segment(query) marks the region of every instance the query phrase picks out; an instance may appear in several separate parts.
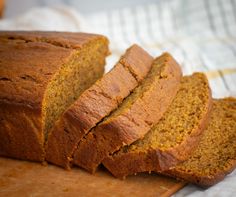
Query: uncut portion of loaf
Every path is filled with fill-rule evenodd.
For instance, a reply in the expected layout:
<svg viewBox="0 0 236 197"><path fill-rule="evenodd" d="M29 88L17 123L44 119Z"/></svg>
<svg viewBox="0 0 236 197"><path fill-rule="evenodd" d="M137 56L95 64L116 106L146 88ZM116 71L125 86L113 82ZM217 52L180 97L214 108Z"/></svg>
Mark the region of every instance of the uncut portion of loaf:
<svg viewBox="0 0 236 197"><path fill-rule="evenodd" d="M44 148L44 144L47 140L50 128L52 127L54 122L60 115L79 95L99 78L101 77L104 71L105 59L108 53L108 41L104 36L80 33L33 32L0 32L0 140L0 155L10 157L35 161L43 161L45 155Z"/></svg>
<svg viewBox="0 0 236 197"><path fill-rule="evenodd" d="M179 66L173 58L167 53L165 53L153 61L152 67L146 78L142 82L134 91L130 96L125 99L118 109L85 136L85 138L80 141L79 145L74 154L74 164L78 165L91 172L95 172L96 168L102 161L105 158L110 154L120 149L122 146L130 144L138 139L142 138L152 126L154 124L159 120L175 96L178 90L182 74Z"/></svg>
<svg viewBox="0 0 236 197"><path fill-rule="evenodd" d="M46 160L51 163L67 168L70 168L70 162L72 159L72 155L80 140L84 135L100 121L118 107L118 106L131 92L147 74L151 67L153 59L150 55L137 45L133 45L125 53L111 71L106 74L99 80L82 94L76 101L62 116L56 123L49 137L46 152Z"/></svg>
<svg viewBox="0 0 236 197"><path fill-rule="evenodd" d="M164 173L173 177L191 182L204 187L213 185L220 181L224 179L224 177L236 168L236 102L236 98L226 98L224 99L214 100L213 104L213 108L211 113L209 123L202 137L198 147L191 155L189 159Z"/></svg>
<svg viewBox="0 0 236 197"><path fill-rule="evenodd" d="M179 90L175 98L164 115L158 123L146 134L144 138L139 140L115 153L114 155L110 156L103 161L104 166L116 177L123 178L128 175L134 174L140 172L159 170L165 170L188 158L190 153L194 150L199 140L208 116L211 104L211 92L208 83L208 81L204 74L196 73L190 76L186 76L182 78L181 85Z"/></svg>

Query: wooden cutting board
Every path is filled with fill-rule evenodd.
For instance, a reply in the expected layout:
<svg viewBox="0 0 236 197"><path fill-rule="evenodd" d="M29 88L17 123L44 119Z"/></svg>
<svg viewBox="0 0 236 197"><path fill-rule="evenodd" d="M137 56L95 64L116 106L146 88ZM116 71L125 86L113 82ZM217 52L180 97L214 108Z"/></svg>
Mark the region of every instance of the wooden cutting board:
<svg viewBox="0 0 236 197"><path fill-rule="evenodd" d="M9 197L32 196L36 197L57 196L55 197L64 196L78 196L89 197L100 196L104 197L109 196L119 197L126 196L162 196L160 197L169 196L177 191L185 185L185 183L176 181L176 180L153 174L150 175L146 174L140 174L136 176L131 176L124 180L118 180L111 176L105 169L101 169L94 175L92 175L79 168L74 168L70 171L67 171L58 167L50 165L46 166L31 162L21 161L3 158L0 157L0 196Z"/></svg>

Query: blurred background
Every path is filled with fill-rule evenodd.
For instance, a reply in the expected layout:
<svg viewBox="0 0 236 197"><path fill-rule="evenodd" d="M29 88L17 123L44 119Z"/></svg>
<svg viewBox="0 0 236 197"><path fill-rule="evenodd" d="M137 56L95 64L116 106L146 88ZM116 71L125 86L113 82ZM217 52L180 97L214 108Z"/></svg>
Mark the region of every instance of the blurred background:
<svg viewBox="0 0 236 197"><path fill-rule="evenodd" d="M5 0L3 14L0 24L0 30L39 30L84 32L99 33L105 35L109 38L112 55L108 58L107 62L106 71L110 70L114 64L129 46L135 43L139 44L154 56L158 56L164 51L170 52L177 60L181 65L185 74L190 74L195 71L201 71L207 74L212 87L214 96L219 97L232 95L236 95L236 0L128 0L34 0ZM0 0L0 8L4 1Z"/></svg>
<svg viewBox="0 0 236 197"><path fill-rule="evenodd" d="M62 5L66 5L71 6L83 14L87 15L88 14L99 11L103 11L112 9L123 8L129 6L134 6L138 4L140 5L145 4L147 3L147 0L118 0L120 1L114 0L85 0L33 0L20 0L20 4L19 2L17 6L15 6L17 0L5 0L7 4L5 12L5 16L8 17L13 17L23 13L29 9L36 6L49 6ZM149 0L148 3L154 2L156 2L159 0Z"/></svg>
<svg viewBox="0 0 236 197"><path fill-rule="evenodd" d="M136 43L148 51L155 57L166 51L170 52L177 60L181 65L185 74L190 74L197 71L203 72L207 75L215 98L230 96L236 96L236 0L118 0L13 0L0 0L0 12L3 16L0 20L0 30L35 30L84 32L99 33L107 36L110 41L111 54L107 61L106 71L110 70L114 64L129 46ZM234 172L223 181L215 186L203 191L199 191L199 188L190 185L177 193L176 196L196 196L200 195L209 196L227 196L223 191L235 191L236 173Z"/></svg>

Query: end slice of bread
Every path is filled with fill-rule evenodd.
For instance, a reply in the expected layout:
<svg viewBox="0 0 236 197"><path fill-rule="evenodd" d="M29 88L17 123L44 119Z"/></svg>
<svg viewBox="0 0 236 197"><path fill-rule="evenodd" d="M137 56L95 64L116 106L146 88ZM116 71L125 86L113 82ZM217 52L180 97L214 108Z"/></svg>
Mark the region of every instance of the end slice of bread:
<svg viewBox="0 0 236 197"><path fill-rule="evenodd" d="M201 73L196 73L190 76L186 76L182 78L181 85L179 90L176 96L161 120L146 134L144 138L137 141L130 145L123 148L113 155L106 158L103 163L108 170L116 177L123 178L128 175L134 174L140 172L165 170L188 158L190 153L195 149L198 143L209 114L212 99L211 98L211 93L206 76Z"/></svg>
<svg viewBox="0 0 236 197"><path fill-rule="evenodd" d="M179 88L180 81L182 76L181 70L178 64L170 54L166 53L155 59L151 69L147 76L138 87L134 90L132 94L124 100L118 109L96 127L81 140L77 149L74 155L74 164L78 165L91 172L95 172L96 168L102 161L106 157L118 150L123 146L128 145L141 138L148 132L153 125L158 122L174 98Z"/></svg>
<svg viewBox="0 0 236 197"><path fill-rule="evenodd" d="M224 99L214 100L213 105L212 111L210 117L209 123L202 137L198 147L191 155L189 159L164 173L164 174L196 184L205 187L211 186L224 179L224 177L236 168L236 102L236 98L226 98Z"/></svg>

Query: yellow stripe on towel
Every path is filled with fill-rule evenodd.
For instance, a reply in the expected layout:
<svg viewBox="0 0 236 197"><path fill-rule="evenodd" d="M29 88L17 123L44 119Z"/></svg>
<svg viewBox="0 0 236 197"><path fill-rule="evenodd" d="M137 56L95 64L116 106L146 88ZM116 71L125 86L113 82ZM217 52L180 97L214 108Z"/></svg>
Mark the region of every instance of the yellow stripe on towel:
<svg viewBox="0 0 236 197"><path fill-rule="evenodd" d="M208 79L213 79L219 77L221 77L222 73L224 75L232 74L236 73L236 68L231 68L227 69L217 70L205 72L206 76L207 74Z"/></svg>

